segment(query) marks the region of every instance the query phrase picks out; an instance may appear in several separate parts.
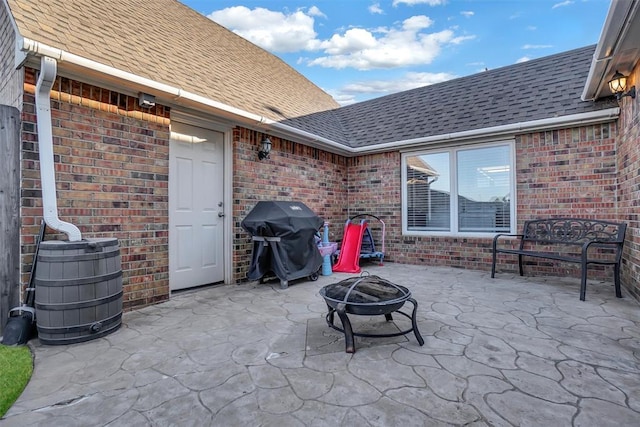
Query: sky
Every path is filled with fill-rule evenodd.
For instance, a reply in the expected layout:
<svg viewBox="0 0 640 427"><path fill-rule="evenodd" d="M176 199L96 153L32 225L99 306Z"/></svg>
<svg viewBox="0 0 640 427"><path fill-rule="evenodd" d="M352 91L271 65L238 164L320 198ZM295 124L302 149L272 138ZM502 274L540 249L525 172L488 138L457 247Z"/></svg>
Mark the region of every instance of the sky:
<svg viewBox="0 0 640 427"><path fill-rule="evenodd" d="M179 0L188 6L277 56L344 105L473 74L597 43L609 8L610 0L258 0Z"/></svg>

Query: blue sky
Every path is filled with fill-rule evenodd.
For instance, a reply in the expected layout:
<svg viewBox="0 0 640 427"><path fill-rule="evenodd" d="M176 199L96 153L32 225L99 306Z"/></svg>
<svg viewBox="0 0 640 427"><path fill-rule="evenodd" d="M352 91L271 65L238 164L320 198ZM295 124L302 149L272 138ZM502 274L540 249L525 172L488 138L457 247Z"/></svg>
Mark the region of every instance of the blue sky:
<svg viewBox="0 0 640 427"><path fill-rule="evenodd" d="M186 5L278 56L332 96L343 105L472 74L597 43L610 4L609 0L272 0L180 0Z"/></svg>

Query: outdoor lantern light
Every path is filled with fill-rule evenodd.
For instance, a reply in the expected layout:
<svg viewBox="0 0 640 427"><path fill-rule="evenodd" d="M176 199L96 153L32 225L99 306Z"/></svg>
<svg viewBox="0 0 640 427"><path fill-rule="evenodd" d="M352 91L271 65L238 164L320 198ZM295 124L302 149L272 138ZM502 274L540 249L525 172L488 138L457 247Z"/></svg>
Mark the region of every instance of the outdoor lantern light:
<svg viewBox="0 0 640 427"><path fill-rule="evenodd" d="M268 137L264 137L261 143L261 149L258 153L259 160L262 160L266 158L269 158L269 154L271 150L272 144Z"/></svg>
<svg viewBox="0 0 640 427"><path fill-rule="evenodd" d="M609 82L609 87L612 93L614 93L618 101L625 96L630 96L631 98L635 98L636 94L635 86L632 86L629 91L625 94L627 83L627 77L623 75L616 70L616 71L613 77Z"/></svg>

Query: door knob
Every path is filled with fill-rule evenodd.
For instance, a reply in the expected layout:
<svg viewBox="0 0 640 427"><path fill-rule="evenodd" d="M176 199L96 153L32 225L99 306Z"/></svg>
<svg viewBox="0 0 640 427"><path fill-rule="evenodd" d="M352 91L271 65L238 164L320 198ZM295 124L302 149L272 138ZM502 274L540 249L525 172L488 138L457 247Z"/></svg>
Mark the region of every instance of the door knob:
<svg viewBox="0 0 640 427"><path fill-rule="evenodd" d="M222 218L223 217L225 216L224 212L218 212L218 217Z"/></svg>

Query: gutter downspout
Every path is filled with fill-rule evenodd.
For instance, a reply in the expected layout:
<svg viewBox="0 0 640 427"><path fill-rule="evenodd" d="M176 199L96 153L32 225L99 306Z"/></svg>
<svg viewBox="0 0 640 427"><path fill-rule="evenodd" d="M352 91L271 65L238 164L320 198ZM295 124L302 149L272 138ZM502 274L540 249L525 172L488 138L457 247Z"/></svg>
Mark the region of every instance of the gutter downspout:
<svg viewBox="0 0 640 427"><path fill-rule="evenodd" d="M50 227L66 234L70 242L80 241L82 239L80 230L73 224L61 221L58 217L53 148L52 125L50 103L50 92L57 74L57 64L55 59L43 56L41 60L40 74L37 82L35 98L37 115L38 137L41 183L43 204L43 215L45 223Z"/></svg>

